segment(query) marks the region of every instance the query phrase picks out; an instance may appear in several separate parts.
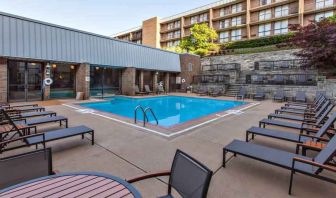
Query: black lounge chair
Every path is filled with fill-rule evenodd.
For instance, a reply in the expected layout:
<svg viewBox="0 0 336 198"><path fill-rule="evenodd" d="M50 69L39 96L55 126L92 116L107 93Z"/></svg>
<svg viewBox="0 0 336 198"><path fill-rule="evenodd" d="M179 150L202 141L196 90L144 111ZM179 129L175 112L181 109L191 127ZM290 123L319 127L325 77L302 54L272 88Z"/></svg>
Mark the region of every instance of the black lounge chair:
<svg viewBox="0 0 336 198"><path fill-rule="evenodd" d="M308 102L304 103L300 102L293 102L295 101L288 102L284 105L289 106L299 106L308 107L316 105L320 100L322 97L326 97L323 95L319 95L316 97L315 98L313 102Z"/></svg>
<svg viewBox="0 0 336 198"><path fill-rule="evenodd" d="M284 90L280 89L278 89L274 95L273 97L273 101L278 101L283 102L287 99L286 98Z"/></svg>
<svg viewBox="0 0 336 198"><path fill-rule="evenodd" d="M62 126L64 122L66 128L68 128L68 118L67 118L63 116L58 116L46 117L46 116L44 117L31 119L27 120L23 120L24 124L28 125L29 126L34 126L42 124L52 123L59 122L60 126ZM23 123L21 122L19 121L19 123Z"/></svg>
<svg viewBox="0 0 336 198"><path fill-rule="evenodd" d="M237 99L241 99L244 100L246 96L247 92L246 94L246 90L245 87L240 87L240 88L239 92L236 96Z"/></svg>
<svg viewBox="0 0 336 198"><path fill-rule="evenodd" d="M285 80L283 75L275 75L272 80L273 84L284 84L284 82Z"/></svg>
<svg viewBox="0 0 336 198"><path fill-rule="evenodd" d="M159 173L150 174L136 178L127 180L130 184L136 182L146 179L163 176L169 176L168 191L168 195L160 197L163 198L173 198L172 189L176 190L176 191L181 197L190 198L206 198L212 175L212 171L202 164L190 156L183 152L179 150L177 150L172 164L171 171L167 171Z"/></svg>
<svg viewBox="0 0 336 198"><path fill-rule="evenodd" d="M54 174L52 167L52 157L51 148L43 149L21 154L0 159L0 189L4 188L23 182L33 179Z"/></svg>
<svg viewBox="0 0 336 198"><path fill-rule="evenodd" d="M296 94L295 98L294 99L295 102L307 102L307 100L306 93L303 91L298 91Z"/></svg>
<svg viewBox="0 0 336 198"><path fill-rule="evenodd" d="M326 104L328 100L324 100L326 101L321 102L315 107L311 109L307 109L303 108L300 109L288 108L287 109L282 107L281 109L276 109L275 112L277 114L283 113L292 114L302 115L309 114L316 114L325 104L326 106Z"/></svg>
<svg viewBox="0 0 336 198"><path fill-rule="evenodd" d="M153 90L152 92L149 86L150 85L145 85L145 93L148 94L153 94Z"/></svg>
<svg viewBox="0 0 336 198"><path fill-rule="evenodd" d="M17 111L21 113L26 112L32 112L37 111L42 112L40 111L45 111L45 108L44 107L40 107L37 106L33 107L23 107L11 109L12 110L13 110Z"/></svg>
<svg viewBox="0 0 336 198"><path fill-rule="evenodd" d="M306 106L308 105L302 106L304 105L286 105L280 108L282 109L286 109L303 110L315 110L317 109L326 102L329 100L323 96L317 101L317 102L312 105Z"/></svg>
<svg viewBox="0 0 336 198"><path fill-rule="evenodd" d="M265 98L265 94L264 90L263 90L260 88L259 87L256 91L256 93L253 97L254 100L264 100Z"/></svg>
<svg viewBox="0 0 336 198"><path fill-rule="evenodd" d="M229 152L235 154L233 156L240 155L263 162L290 170L291 172L289 188L289 194L291 194L293 181L294 173L299 173L326 181L336 184L336 181L334 177L329 177L325 174L323 175L319 174L325 170L330 171L336 173L336 167L330 165L330 162L334 156L336 152L336 136L334 136L328 143L325 147L316 157L312 158L301 155L288 152L268 147L250 143L238 140L233 141L223 148L223 167L226 168L226 154Z"/></svg>
<svg viewBox="0 0 336 198"><path fill-rule="evenodd" d="M147 93L145 92L140 91L139 87L137 86L139 85L135 85L135 94L138 95L143 95Z"/></svg>
<svg viewBox="0 0 336 198"><path fill-rule="evenodd" d="M52 111L44 111L40 112L32 112L22 113L12 117L11 115L12 119L13 117L24 118L40 117L43 116L56 116L57 114L56 112Z"/></svg>
<svg viewBox="0 0 336 198"><path fill-rule="evenodd" d="M221 89L217 88L213 88L215 89L213 90L208 94L213 97L217 97L221 95L222 92Z"/></svg>
<svg viewBox="0 0 336 198"><path fill-rule="evenodd" d="M9 103L2 103L1 105L0 103L0 107L5 108L13 108L28 107L36 107L39 105L37 104L22 104L12 105Z"/></svg>
<svg viewBox="0 0 336 198"><path fill-rule="evenodd" d="M264 77L259 75L257 76L256 77L254 81L255 84L263 84L264 82Z"/></svg>
<svg viewBox="0 0 336 198"><path fill-rule="evenodd" d="M208 95L208 89L205 87L201 87L198 92L198 93L200 96L204 96Z"/></svg>
<svg viewBox="0 0 336 198"><path fill-rule="evenodd" d="M298 134L296 134L292 132L288 132L270 129L254 127L252 127L246 131L246 141L247 143L250 139L250 135L251 133L252 137L251 139L255 139L255 135L263 136L276 139L288 141L298 143L304 143L310 141L315 141L313 142L320 141L329 141L329 139L327 139L323 138L323 136L328 133L327 132L336 120L336 113L333 113L323 126L312 136L313 135L307 135L302 133Z"/></svg>
<svg viewBox="0 0 336 198"><path fill-rule="evenodd" d="M298 121L302 121L302 122L306 120L317 120L319 117L324 116L325 116L330 113L330 112L334 107L336 105L331 104L329 102L325 104L326 108L322 107L315 115L310 115L310 114L302 116L299 116L287 114L274 114L276 113L270 114L268 115L268 119L273 119L273 118L289 120Z"/></svg>

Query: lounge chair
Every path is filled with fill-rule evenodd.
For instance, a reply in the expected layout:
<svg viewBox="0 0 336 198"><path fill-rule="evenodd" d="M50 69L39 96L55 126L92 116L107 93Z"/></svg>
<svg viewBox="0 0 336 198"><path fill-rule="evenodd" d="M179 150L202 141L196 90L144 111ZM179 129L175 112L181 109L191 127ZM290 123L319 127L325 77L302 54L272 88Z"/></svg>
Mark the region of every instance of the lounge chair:
<svg viewBox="0 0 336 198"><path fill-rule="evenodd" d="M220 89L216 87L217 88L213 88L215 89L210 92L209 91L209 95L213 97L217 97L221 95L222 91L221 93L221 89Z"/></svg>
<svg viewBox="0 0 336 198"><path fill-rule="evenodd" d="M148 94L153 94L153 90L152 92L149 86L150 85L145 85L145 93Z"/></svg>
<svg viewBox="0 0 336 198"><path fill-rule="evenodd" d="M255 84L263 84L264 82L264 77L262 76L258 76L260 75L256 76L255 80L254 81Z"/></svg>
<svg viewBox="0 0 336 198"><path fill-rule="evenodd" d="M293 115L287 114L274 114L276 113L270 114L268 115L268 119L275 119L273 118L281 119L297 121L302 121L302 122L306 120L316 120L322 116L322 117L328 115L332 109L333 109L335 105L326 103L327 107L325 108L321 108L319 112L314 115L300 116Z"/></svg>
<svg viewBox="0 0 336 198"><path fill-rule="evenodd" d="M0 189L4 188L23 182L33 179L54 174L52 167L52 155L51 148L42 149L30 152L0 159Z"/></svg>
<svg viewBox="0 0 336 198"><path fill-rule="evenodd" d="M246 90L245 87L241 87L237 95L236 96L237 99L241 99L244 100L246 96L247 92L246 94Z"/></svg>
<svg viewBox="0 0 336 198"><path fill-rule="evenodd" d="M44 111L40 112L31 112L23 113L11 116L13 118L30 118L34 117L49 116L56 116L57 114L56 112L52 111Z"/></svg>
<svg viewBox="0 0 336 198"><path fill-rule="evenodd" d="M208 89L205 87L201 87L198 93L200 96L204 96L208 95Z"/></svg>
<svg viewBox="0 0 336 198"><path fill-rule="evenodd" d="M10 108L10 110L14 110L20 112L20 113L27 112L32 112L37 111L42 112L40 111L45 111L45 108L43 107L33 106L35 107L24 107L14 108Z"/></svg>
<svg viewBox="0 0 336 198"><path fill-rule="evenodd" d="M336 113L333 113L323 126L312 136L313 135L307 135L302 133L298 134L291 132L282 131L270 129L254 127L252 127L246 131L246 141L247 143L250 139L250 134L252 135L252 139L254 139L255 135L263 136L276 139L288 141L298 143L303 143L313 141L313 142L320 141L330 141L327 139L323 138L323 136L328 133L327 132L336 120Z"/></svg>
<svg viewBox="0 0 336 198"><path fill-rule="evenodd" d="M233 156L240 155L263 162L290 170L291 172L289 187L289 194L291 194L293 181L294 173L299 173L314 177L323 180L331 182L336 184L336 181L334 177L328 177L328 175L321 175L320 173L325 170L331 171L336 173L336 168L329 163L335 155L336 151L336 136L334 136L328 143L325 147L316 157L312 158L276 149L268 147L250 143L238 140L233 141L223 148L223 167L226 168L226 154L229 152L235 154Z"/></svg>
<svg viewBox="0 0 336 198"><path fill-rule="evenodd" d="M259 87L256 91L256 93L253 97L254 100L264 100L265 98L265 94L264 90L263 90L260 88Z"/></svg>
<svg viewBox="0 0 336 198"><path fill-rule="evenodd" d="M290 105L296 106L300 106L309 107L315 105L319 102L322 97L326 97L323 95L319 95L316 97L315 98L313 102L304 102L306 103L298 102L293 102L295 101L288 102L284 105L288 106L292 106Z"/></svg>
<svg viewBox="0 0 336 198"><path fill-rule="evenodd" d="M137 86L139 85L135 85L135 94L138 95L143 95L147 93L145 92L140 91L139 87Z"/></svg>
<svg viewBox="0 0 336 198"><path fill-rule="evenodd" d="M310 108L301 108L297 109L288 107L289 108L283 108L283 107L280 109L276 109L275 112L277 114L284 114L282 113L293 114L301 115L310 114L314 114L318 112L325 104L326 106L327 100L324 101L319 103L316 107Z"/></svg>
<svg viewBox="0 0 336 198"><path fill-rule="evenodd" d="M162 176L170 176L169 180L168 189L168 195L160 197L163 198L173 198L172 189L176 190L176 191L181 197L196 198L206 198L212 175L212 171L202 164L185 153L179 150L177 150L172 164L171 171L167 171L159 173L150 174L136 178L127 180L130 183L132 183L146 179Z"/></svg>
<svg viewBox="0 0 336 198"><path fill-rule="evenodd" d="M280 89L278 89L273 97L273 101L279 101L283 102L287 99L286 98L284 90Z"/></svg>
<svg viewBox="0 0 336 198"><path fill-rule="evenodd" d="M317 101L318 102L311 104L313 105L294 105L296 104L288 105L288 104L280 108L282 109L286 109L303 110L316 110L318 108L326 102L329 100L323 96Z"/></svg>
<svg viewBox="0 0 336 198"><path fill-rule="evenodd" d="M37 104L22 104L12 105L9 103L2 103L1 105L0 103L0 107L5 108L13 108L28 107L36 107L39 105Z"/></svg>
<svg viewBox="0 0 336 198"><path fill-rule="evenodd" d="M284 82L285 80L283 75L275 75L272 80L273 84L284 84Z"/></svg>
<svg viewBox="0 0 336 198"><path fill-rule="evenodd" d="M303 91L298 91L296 94L295 98L294 96L294 101L297 102L307 102L307 100L306 93Z"/></svg>

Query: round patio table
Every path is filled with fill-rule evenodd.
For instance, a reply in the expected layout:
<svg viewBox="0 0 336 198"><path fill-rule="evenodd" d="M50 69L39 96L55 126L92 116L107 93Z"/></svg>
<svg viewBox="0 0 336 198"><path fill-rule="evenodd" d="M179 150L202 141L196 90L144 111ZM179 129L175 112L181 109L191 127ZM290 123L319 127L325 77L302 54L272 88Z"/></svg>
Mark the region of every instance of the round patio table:
<svg viewBox="0 0 336 198"><path fill-rule="evenodd" d="M140 193L130 184L124 180L120 178L106 174L94 172L82 172L78 173L72 173L60 174L43 177L25 182L20 184L9 187L0 191L0 198L7 197L5 198L16 197L92 197L133 198L141 198Z"/></svg>

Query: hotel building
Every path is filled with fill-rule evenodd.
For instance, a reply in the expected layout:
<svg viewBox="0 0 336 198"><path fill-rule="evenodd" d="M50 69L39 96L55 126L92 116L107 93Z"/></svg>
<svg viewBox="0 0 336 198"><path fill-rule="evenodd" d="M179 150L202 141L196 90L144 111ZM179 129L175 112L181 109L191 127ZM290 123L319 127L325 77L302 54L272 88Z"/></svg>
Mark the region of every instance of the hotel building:
<svg viewBox="0 0 336 198"><path fill-rule="evenodd" d="M178 45L181 39L190 35L190 29L194 24L201 23L205 23L216 30L219 36L217 42L222 43L239 40L256 38L288 33L288 24L295 24L306 25L312 20L321 20L322 18L331 16L336 13L336 0L224 0L213 3L179 14L169 17L161 19L157 17L152 18L143 22L142 26L112 35L112 37L158 48L163 48L172 47Z"/></svg>

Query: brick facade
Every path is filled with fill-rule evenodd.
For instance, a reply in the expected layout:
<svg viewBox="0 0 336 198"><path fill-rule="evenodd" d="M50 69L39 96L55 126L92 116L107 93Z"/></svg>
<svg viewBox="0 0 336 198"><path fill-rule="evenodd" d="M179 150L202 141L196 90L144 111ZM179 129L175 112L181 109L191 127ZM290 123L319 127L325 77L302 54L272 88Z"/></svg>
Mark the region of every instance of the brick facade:
<svg viewBox="0 0 336 198"><path fill-rule="evenodd" d="M179 76L183 79L185 79L185 83L182 83L181 89L186 89L187 86L191 85L193 80L193 76L196 75L200 74L201 70L201 65L200 56L188 54L182 54L180 55L181 69L181 73L177 76Z"/></svg>
<svg viewBox="0 0 336 198"><path fill-rule="evenodd" d="M7 67L7 59L1 58L0 59L0 102L7 102L8 90L8 84Z"/></svg>
<svg viewBox="0 0 336 198"><path fill-rule="evenodd" d="M143 22L142 39L142 44L145 45L157 48L160 48L160 31L159 21L158 17L154 17Z"/></svg>
<svg viewBox="0 0 336 198"><path fill-rule="evenodd" d="M80 64L76 72L76 92L83 92L84 94L84 99L88 99L90 96L90 64L86 63L81 63L83 64Z"/></svg>
<svg viewBox="0 0 336 198"><path fill-rule="evenodd" d="M121 86L122 94L125 95L135 95L135 88L134 90L136 75L136 69L134 68L127 68L122 71L122 82Z"/></svg>

